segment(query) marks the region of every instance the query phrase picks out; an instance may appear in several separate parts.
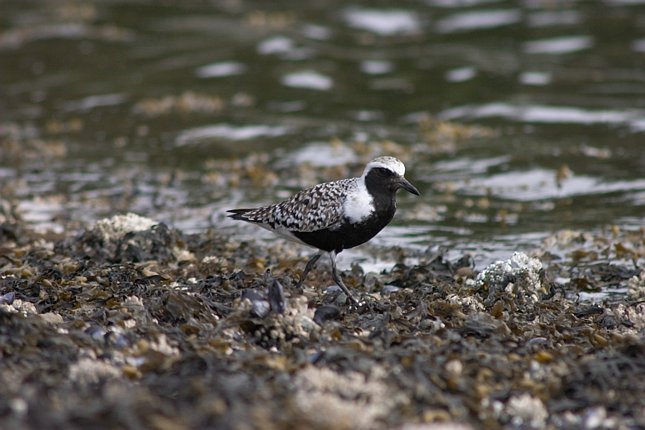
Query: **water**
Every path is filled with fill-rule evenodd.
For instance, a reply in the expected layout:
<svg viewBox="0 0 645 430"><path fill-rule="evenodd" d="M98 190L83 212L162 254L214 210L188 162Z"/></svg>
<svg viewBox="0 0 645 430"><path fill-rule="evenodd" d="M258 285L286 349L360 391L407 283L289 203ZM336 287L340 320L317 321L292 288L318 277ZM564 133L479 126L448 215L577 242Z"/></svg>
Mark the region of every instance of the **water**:
<svg viewBox="0 0 645 430"><path fill-rule="evenodd" d="M439 246L452 253L473 252L479 265L538 245L545 236L562 229L597 230L615 224L628 228L645 224L645 1L555 1L434 0L402 2L268 2L231 0L158 4L154 2L59 2L3 0L0 21L0 187L3 196L16 196L23 217L40 229L59 229L68 222L88 222L116 212L134 211L194 232L213 227L245 237L269 240L269 236L225 219L224 209L272 202L316 181L360 174L363 161L376 154L395 154L405 159L409 178L422 191L422 198L400 194L398 218L370 244L347 256L344 265L356 257L378 266L377 251L397 246L417 253Z"/></svg>

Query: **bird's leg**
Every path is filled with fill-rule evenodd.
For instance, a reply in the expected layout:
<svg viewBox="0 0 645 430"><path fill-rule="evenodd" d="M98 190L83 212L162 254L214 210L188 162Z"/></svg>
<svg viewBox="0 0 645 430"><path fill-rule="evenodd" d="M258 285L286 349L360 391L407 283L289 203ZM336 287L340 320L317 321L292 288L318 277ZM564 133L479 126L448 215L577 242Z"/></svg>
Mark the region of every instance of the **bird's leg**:
<svg viewBox="0 0 645 430"><path fill-rule="evenodd" d="M331 260L332 270L332 276L337 285L343 290L350 300L352 302L355 304L359 303L355 297L351 294L349 290L345 285L339 275L337 271L335 259L336 257L336 252L332 250L329 254Z"/></svg>
<svg viewBox="0 0 645 430"><path fill-rule="evenodd" d="M302 285L304 282L308 273L314 266L320 257L321 257L322 253L318 253L314 255L308 260L308 261L304 270L301 275L296 287L299 290L301 290Z"/></svg>

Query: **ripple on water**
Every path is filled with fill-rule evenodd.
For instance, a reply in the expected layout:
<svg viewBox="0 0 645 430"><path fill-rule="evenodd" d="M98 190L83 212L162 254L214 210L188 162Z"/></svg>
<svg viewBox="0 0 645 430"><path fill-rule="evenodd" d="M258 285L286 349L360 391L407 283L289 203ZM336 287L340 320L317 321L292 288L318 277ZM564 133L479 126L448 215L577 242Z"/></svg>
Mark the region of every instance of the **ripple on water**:
<svg viewBox="0 0 645 430"><path fill-rule="evenodd" d="M387 9L389 10L371 9L349 8L342 13L344 19L348 26L356 29L368 31L383 36L390 36L398 34L409 34L418 33L421 27L419 19L416 12L399 9Z"/></svg>
<svg viewBox="0 0 645 430"><path fill-rule="evenodd" d="M202 66L196 69L195 74L201 78L215 78L239 75L246 71L246 67L244 64L232 61L224 61L222 62L218 62Z"/></svg>
<svg viewBox="0 0 645 430"><path fill-rule="evenodd" d="M558 11L535 12L528 15L528 24L533 27L549 27L559 25L573 25L578 23L581 19L580 13L572 10L562 10Z"/></svg>
<svg viewBox="0 0 645 430"><path fill-rule="evenodd" d="M552 78L551 73L546 72L532 71L525 71L520 74L519 80L522 84L526 85L539 86L543 86L547 85L552 82Z"/></svg>
<svg viewBox="0 0 645 430"><path fill-rule="evenodd" d="M498 10L482 10L463 12L454 14L440 20L435 23L435 28L438 33L451 33L493 28L510 25L517 23L521 20L521 14L519 10L515 9L502 9Z"/></svg>
<svg viewBox="0 0 645 430"><path fill-rule="evenodd" d="M638 110L592 110L574 107L564 106L532 105L523 105L498 102L479 105L468 105L451 108L440 113L439 117L444 120L450 120L470 118L491 118L496 117L514 121L532 123L571 124L582 124L586 125L599 124L625 125L636 131L645 130L645 112Z"/></svg>
<svg viewBox="0 0 645 430"><path fill-rule="evenodd" d="M204 140L216 138L230 140L249 140L264 137L276 137L285 135L290 132L290 128L285 126L271 126L259 124L255 124L242 126L235 126L228 124L219 124L215 125L200 127L186 130L180 133L176 140L176 146L183 146L198 143Z"/></svg>
<svg viewBox="0 0 645 430"><path fill-rule="evenodd" d="M33 225L35 230L42 231L48 231L63 232L64 227L52 221L55 215L60 213L64 209L63 202L54 198L36 198L29 200L24 199L18 202L17 209L21 215L22 220Z"/></svg>
<svg viewBox="0 0 645 430"><path fill-rule="evenodd" d="M636 52L645 53L645 39L638 39L633 41L631 46L632 50Z"/></svg>
<svg viewBox="0 0 645 430"><path fill-rule="evenodd" d="M297 46L295 42L290 38L281 35L277 35L268 38L258 43L256 50L259 54L266 55L276 55L283 59L295 61L304 60L312 57L315 53L314 49L304 46Z"/></svg>
<svg viewBox="0 0 645 430"><path fill-rule="evenodd" d="M390 72L394 69L394 65L390 61L376 60L368 60L362 62L360 66L362 72L368 74L372 75L376 75L385 74Z"/></svg>
<svg viewBox="0 0 645 430"><path fill-rule="evenodd" d="M457 8L470 7L492 3L497 3L501 0L427 0L427 3L432 6L446 8Z"/></svg>
<svg viewBox="0 0 645 430"><path fill-rule="evenodd" d="M584 195L596 195L605 193L635 191L645 189L645 179L625 181L609 181L594 177L582 175L574 175L559 182L555 171L544 169L527 170L506 172L479 178L475 181L465 180L458 184L458 188L469 194L480 195L492 195L506 199L529 202L553 198L560 198Z"/></svg>
<svg viewBox="0 0 645 430"><path fill-rule="evenodd" d="M491 167L503 165L511 161L512 157L508 155L504 155L502 156L480 159L476 159L468 157L462 157L454 159L438 161L439 162L434 163L434 171L445 177L448 172L453 178L454 175L470 177L472 174L488 172Z"/></svg>
<svg viewBox="0 0 645 430"><path fill-rule="evenodd" d="M524 43L523 48L524 52L531 54L550 54L554 55L559 54L566 54L576 52L593 47L593 37L581 35L577 36L573 36L565 36L531 41Z"/></svg>
<svg viewBox="0 0 645 430"><path fill-rule="evenodd" d="M113 94L95 95L86 97L76 101L70 101L65 104L66 111L87 111L101 107L113 106L121 104L127 100L127 96L125 94L117 93Z"/></svg>
<svg viewBox="0 0 645 430"><path fill-rule="evenodd" d="M17 171L13 168L7 167L0 167L0 178L12 178L15 176L16 172Z"/></svg>
<svg viewBox="0 0 645 430"><path fill-rule="evenodd" d="M298 165L307 163L316 167L327 167L343 165L357 162L358 158L353 150L346 146L340 146L336 147L328 145L328 142L315 142L300 148L290 154L285 160L288 165Z"/></svg>
<svg viewBox="0 0 645 430"><path fill-rule="evenodd" d="M309 38L317 40L326 40L331 38L332 34L331 30L325 26L309 24L305 24L302 29L303 34Z"/></svg>
<svg viewBox="0 0 645 430"><path fill-rule="evenodd" d="M466 67L461 67L453 69L447 71L445 75L445 79L449 82L463 82L468 81L474 78L477 74L477 69L473 67L468 66Z"/></svg>
<svg viewBox="0 0 645 430"><path fill-rule="evenodd" d="M257 51L261 54L265 55L278 54L282 54L287 53L293 50L295 46L294 41L288 37L282 36L274 36L264 40L259 43L257 47Z"/></svg>
<svg viewBox="0 0 645 430"><path fill-rule="evenodd" d="M282 77L281 82L284 86L295 88L299 88L322 91L330 90L333 86L333 79L314 70L304 70L306 71L293 72Z"/></svg>

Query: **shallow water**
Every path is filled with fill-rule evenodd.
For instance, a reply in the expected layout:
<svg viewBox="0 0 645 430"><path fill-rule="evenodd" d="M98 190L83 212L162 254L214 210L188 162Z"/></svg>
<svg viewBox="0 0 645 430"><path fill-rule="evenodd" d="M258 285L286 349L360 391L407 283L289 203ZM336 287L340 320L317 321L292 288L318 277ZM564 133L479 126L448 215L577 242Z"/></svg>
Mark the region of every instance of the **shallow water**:
<svg viewBox="0 0 645 430"><path fill-rule="evenodd" d="M408 178L422 191L422 198L400 194L398 218L372 242L345 256L345 266L356 257L379 268L383 263L382 252L394 246L421 253L439 246L451 253L472 252L479 266L517 250L534 248L545 236L562 229L600 230L614 224L626 228L642 226L645 220L645 1L550 1L438 0L380 3L298 1L274 3L230 0L159 5L146 2L4 1L0 25L0 112L0 183L3 195L17 197L21 214L39 228L58 228L70 221L88 222L115 212L134 211L194 232L213 227L251 238L271 236L226 220L225 209L271 202L315 182L361 172L363 162L372 155L392 153L406 160Z"/></svg>

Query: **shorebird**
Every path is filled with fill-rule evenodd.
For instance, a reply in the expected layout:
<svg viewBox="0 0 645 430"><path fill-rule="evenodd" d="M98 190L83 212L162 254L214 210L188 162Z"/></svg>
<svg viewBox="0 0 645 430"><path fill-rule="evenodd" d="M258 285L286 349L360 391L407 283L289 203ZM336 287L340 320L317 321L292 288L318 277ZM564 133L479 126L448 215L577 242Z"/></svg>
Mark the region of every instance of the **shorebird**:
<svg viewBox="0 0 645 430"><path fill-rule="evenodd" d="M392 219L396 210L396 191L401 188L417 196L420 192L404 177L405 167L401 161L393 157L383 156L374 159L367 164L363 172L363 176L319 184L299 192L287 200L264 207L248 209L233 209L228 211L232 219L245 221L267 229L283 237L317 249L319 251L309 259L297 285L300 289L309 272L324 253L328 254L331 260L332 278L353 303L358 303L343 282L336 269L336 255L346 249L351 248L367 242L383 229Z"/></svg>

